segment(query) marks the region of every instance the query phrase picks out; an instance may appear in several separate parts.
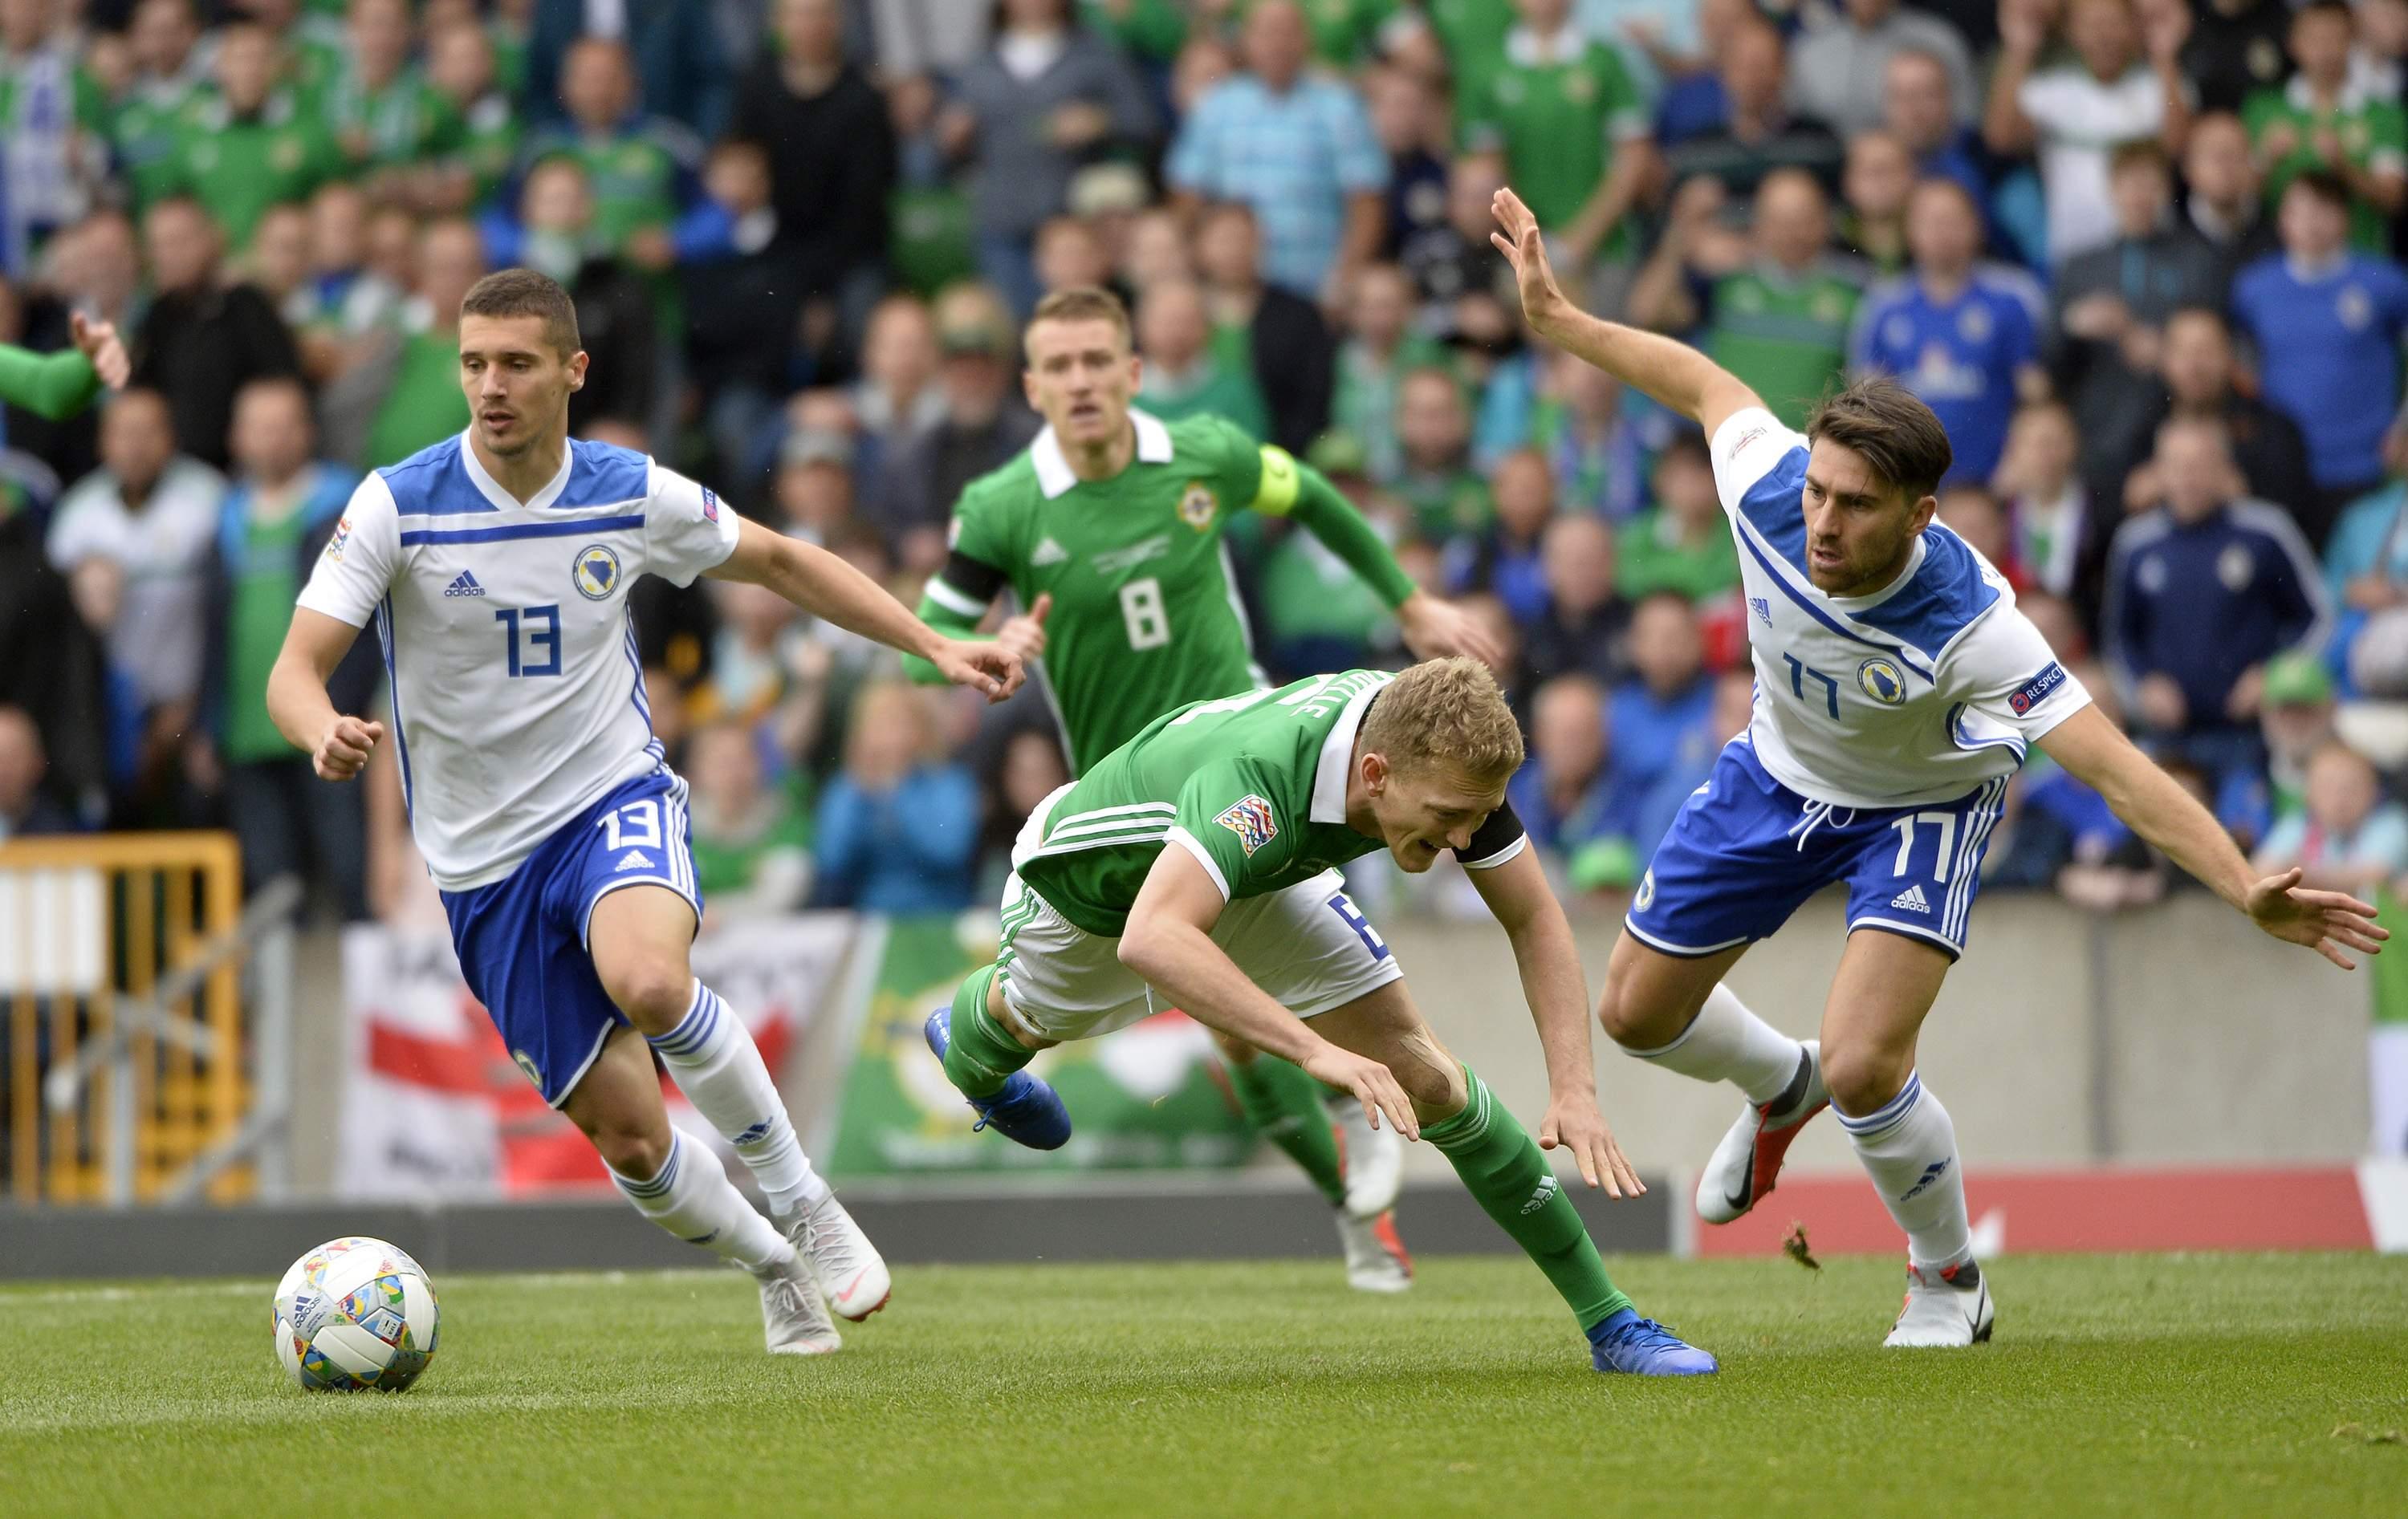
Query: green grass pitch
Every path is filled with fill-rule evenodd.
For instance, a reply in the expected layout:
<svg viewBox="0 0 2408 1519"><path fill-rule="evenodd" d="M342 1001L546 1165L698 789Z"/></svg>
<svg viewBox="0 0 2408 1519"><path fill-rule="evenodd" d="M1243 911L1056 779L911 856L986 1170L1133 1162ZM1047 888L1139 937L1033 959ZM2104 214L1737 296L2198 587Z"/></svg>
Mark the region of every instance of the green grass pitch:
<svg viewBox="0 0 2408 1519"><path fill-rule="evenodd" d="M2363 1256L2008 1258L1992 1270L2001 1307L1998 1341L1966 1353L1885 1353L1878 1347L1901 1283L1894 1262L1614 1262L1641 1306L1724 1356L1721 1377L1659 1383L1593 1375L1570 1324L1527 1265L1506 1257L1427 1259L1414 1292L1395 1300L1350 1295L1334 1262L903 1269L893 1306L824 1360L764 1356L751 1283L734 1272L439 1279L444 1333L435 1366L407 1396L308 1396L285 1383L269 1350L268 1283L0 1289L0 1513L33 1515L1312 1515L1896 1513L2386 1514L2408 1512L2408 1258Z"/></svg>

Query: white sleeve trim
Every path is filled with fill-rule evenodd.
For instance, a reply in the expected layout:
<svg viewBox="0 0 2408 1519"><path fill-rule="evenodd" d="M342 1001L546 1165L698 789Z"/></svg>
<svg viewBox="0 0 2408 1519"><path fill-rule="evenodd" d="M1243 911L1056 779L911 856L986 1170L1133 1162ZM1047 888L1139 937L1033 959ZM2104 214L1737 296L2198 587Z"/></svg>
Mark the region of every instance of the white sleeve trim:
<svg viewBox="0 0 2408 1519"><path fill-rule="evenodd" d="M1167 840L1178 845L1191 854L1204 868L1226 901L1231 898L1230 888L1223 872L1200 840L1181 825L1173 824L1168 832Z"/></svg>
<svg viewBox="0 0 2408 1519"><path fill-rule="evenodd" d="M924 594L938 604L965 617L982 618L988 609L986 606L949 584L939 576L933 576L924 584Z"/></svg>
<svg viewBox="0 0 2408 1519"><path fill-rule="evenodd" d="M1505 848L1491 855L1476 861L1458 859L1458 863L1467 870L1485 870L1499 867L1520 855L1528 847L1529 836L1526 830Z"/></svg>
<svg viewBox="0 0 2408 1519"><path fill-rule="evenodd" d="M1737 513L1740 502L1759 480L1780 465L1793 449L1805 446L1807 440L1760 406L1735 410L1716 430L1710 441L1710 455L1718 494L1727 513Z"/></svg>

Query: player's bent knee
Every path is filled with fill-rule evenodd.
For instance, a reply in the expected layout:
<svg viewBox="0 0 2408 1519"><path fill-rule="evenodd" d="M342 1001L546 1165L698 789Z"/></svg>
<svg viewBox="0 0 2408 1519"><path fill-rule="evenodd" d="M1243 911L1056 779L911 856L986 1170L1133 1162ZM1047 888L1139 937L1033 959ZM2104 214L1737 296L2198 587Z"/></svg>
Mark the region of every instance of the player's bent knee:
<svg viewBox="0 0 2408 1519"><path fill-rule="evenodd" d="M656 1176L666 1163L674 1136L666 1123L655 1126L632 1125L607 1118L580 1123L607 1167L619 1175L641 1182Z"/></svg>
<svg viewBox="0 0 2408 1519"><path fill-rule="evenodd" d="M1913 1069L1913 1054L1872 1049L1826 1046L1820 1058L1825 1083L1839 1111L1859 1116L1875 1112L1901 1092Z"/></svg>
<svg viewBox="0 0 2408 1519"><path fill-rule="evenodd" d="M646 956L604 972L605 991L638 1031L652 1037L669 1032L681 1022L694 1000L694 977L681 957Z"/></svg>

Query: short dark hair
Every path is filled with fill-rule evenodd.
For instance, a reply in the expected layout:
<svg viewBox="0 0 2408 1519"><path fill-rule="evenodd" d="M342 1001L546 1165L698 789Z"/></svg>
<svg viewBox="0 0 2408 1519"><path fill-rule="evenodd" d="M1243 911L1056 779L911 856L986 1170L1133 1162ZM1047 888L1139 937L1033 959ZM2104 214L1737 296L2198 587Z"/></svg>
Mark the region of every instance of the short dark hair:
<svg viewBox="0 0 2408 1519"><path fill-rule="evenodd" d="M2334 208L2347 213L2351 206L2351 193L2347 184L2339 175L2325 169L2312 169L2301 172L2292 179L2285 193L2294 189L2302 190Z"/></svg>
<svg viewBox="0 0 2408 1519"><path fill-rule="evenodd" d="M1933 494L1953 462L1953 451L1944 428L1928 405L1893 378L1876 377L1857 381L1820 401L1809 417L1804 433L1811 440L1828 439L1860 454L1878 480L1903 491L1909 505Z"/></svg>
<svg viewBox="0 0 2408 1519"><path fill-rule="evenodd" d="M532 316L543 319L545 338L565 359L582 348L574 304L566 290L552 278L528 268L512 267L485 275L472 286L461 303L460 316L510 317Z"/></svg>
<svg viewBox="0 0 2408 1519"><path fill-rule="evenodd" d="M2141 138L2121 143L2112 150L2110 156L2110 178L2134 168L2147 168L2171 177L2172 171L2171 159L2159 142L2153 138Z"/></svg>

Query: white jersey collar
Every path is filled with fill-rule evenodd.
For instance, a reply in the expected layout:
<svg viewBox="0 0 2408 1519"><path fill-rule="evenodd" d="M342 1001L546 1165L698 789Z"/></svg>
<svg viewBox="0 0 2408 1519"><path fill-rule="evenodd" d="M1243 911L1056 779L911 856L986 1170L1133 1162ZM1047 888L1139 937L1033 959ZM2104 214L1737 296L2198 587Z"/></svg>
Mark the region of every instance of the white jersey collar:
<svg viewBox="0 0 2408 1519"><path fill-rule="evenodd" d="M1078 477L1072 469L1054 429L1049 423L1030 445L1030 455L1042 494L1048 499L1057 498L1078 483ZM1136 435L1136 459L1147 464L1168 464L1174 450L1167 425L1150 414L1133 408L1129 414Z"/></svg>
<svg viewBox="0 0 2408 1519"><path fill-rule="evenodd" d="M459 436L459 446L465 469L470 480L492 506L503 510L538 509L551 506L565 491L574 461L574 449L565 437L562 462L557 471L540 490L523 503L520 502L485 469L473 448L470 432L465 431Z"/></svg>
<svg viewBox="0 0 2408 1519"><path fill-rule="evenodd" d="M1351 774L1354 742L1369 705L1388 681L1383 680L1357 693L1343 709L1326 738L1315 767L1315 777L1309 808L1309 821L1315 824L1342 824L1346 822L1346 792Z"/></svg>

